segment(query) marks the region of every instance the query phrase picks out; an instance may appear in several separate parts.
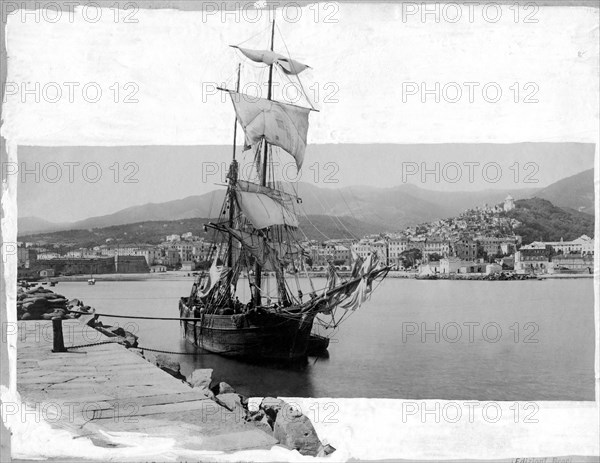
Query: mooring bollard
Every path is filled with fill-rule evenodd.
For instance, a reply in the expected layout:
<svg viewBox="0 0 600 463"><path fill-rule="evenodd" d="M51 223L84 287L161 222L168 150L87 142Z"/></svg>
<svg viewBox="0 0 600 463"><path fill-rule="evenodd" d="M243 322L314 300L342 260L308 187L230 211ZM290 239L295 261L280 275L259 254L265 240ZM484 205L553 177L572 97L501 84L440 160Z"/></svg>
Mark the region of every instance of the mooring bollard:
<svg viewBox="0 0 600 463"><path fill-rule="evenodd" d="M53 347L52 352L58 353L59 352L68 352L64 345L64 341L62 327L62 318L58 317L54 317L56 318L52 318L53 332Z"/></svg>

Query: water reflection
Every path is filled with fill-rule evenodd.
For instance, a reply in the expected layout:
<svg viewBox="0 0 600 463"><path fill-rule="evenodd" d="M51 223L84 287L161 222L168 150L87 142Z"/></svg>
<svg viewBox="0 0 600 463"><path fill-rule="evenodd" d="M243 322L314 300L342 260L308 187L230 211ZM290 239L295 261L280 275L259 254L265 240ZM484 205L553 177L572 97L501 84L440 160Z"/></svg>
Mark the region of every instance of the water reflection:
<svg viewBox="0 0 600 463"><path fill-rule="evenodd" d="M196 347L184 340L180 340L180 351L197 355L183 355L177 356L182 366L182 374L189 375L194 369L205 368L213 368L213 380L217 382L224 381L233 385L238 393L248 396L296 396L313 397L315 393L312 382L312 371L314 364L314 356L293 362L273 362L241 360L212 354Z"/></svg>

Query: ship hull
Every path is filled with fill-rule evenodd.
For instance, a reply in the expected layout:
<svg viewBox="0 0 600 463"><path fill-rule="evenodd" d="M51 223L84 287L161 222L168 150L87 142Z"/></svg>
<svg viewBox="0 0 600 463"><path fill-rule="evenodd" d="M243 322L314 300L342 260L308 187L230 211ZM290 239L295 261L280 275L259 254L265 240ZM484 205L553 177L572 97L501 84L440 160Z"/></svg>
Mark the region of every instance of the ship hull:
<svg viewBox="0 0 600 463"><path fill-rule="evenodd" d="M314 314L283 314L263 311L244 315L226 315L206 314L195 317L187 304L187 298L181 298L179 305L181 318L200 318L196 321L181 321L182 335L189 342L207 351L227 356L255 360L268 359L293 360L306 358L310 335L314 319Z"/></svg>

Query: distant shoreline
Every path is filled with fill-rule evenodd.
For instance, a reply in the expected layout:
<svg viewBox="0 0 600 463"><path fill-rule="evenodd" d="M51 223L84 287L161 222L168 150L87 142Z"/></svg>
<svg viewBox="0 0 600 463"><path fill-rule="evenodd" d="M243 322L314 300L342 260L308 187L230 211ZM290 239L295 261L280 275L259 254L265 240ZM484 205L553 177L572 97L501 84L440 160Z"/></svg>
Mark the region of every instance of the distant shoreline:
<svg viewBox="0 0 600 463"><path fill-rule="evenodd" d="M194 280L193 272L181 271L168 271L170 272L150 273L123 273L95 274L91 276L98 282L103 281L141 281L152 280L181 281ZM595 274L544 274L537 277L541 279L570 279L593 278ZM90 275L72 275L70 276L63 276L53 277L49 279L50 281L63 282L86 282L90 279ZM461 280L478 281L490 281L488 280L481 280L482 274L459 274L452 277L453 278L442 277L438 280L463 281ZM408 272L390 271L387 278L404 278L415 279L418 275L414 272ZM309 273L309 276L315 278L326 278L326 273ZM299 278L304 279L306 275L299 275Z"/></svg>

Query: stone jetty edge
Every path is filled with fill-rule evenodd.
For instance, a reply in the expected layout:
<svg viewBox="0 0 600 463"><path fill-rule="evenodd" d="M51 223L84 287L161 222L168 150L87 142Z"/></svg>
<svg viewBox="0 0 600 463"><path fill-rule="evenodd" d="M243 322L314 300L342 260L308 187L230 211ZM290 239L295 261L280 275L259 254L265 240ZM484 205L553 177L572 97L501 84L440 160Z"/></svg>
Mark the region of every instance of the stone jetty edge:
<svg viewBox="0 0 600 463"><path fill-rule="evenodd" d="M294 405L277 398L265 397L257 404L249 405L249 399L235 391L233 387L225 382L215 382L212 377L213 369L195 369L187 379L181 372L180 363L164 352L156 354L138 347L138 336L122 328L104 324L95 313L95 310L78 299L69 299L49 289L24 283L19 285L17 299L17 315L19 321L36 320L70 319L79 318L79 321L100 332L125 348L130 349L144 359L200 393L199 397L210 399L220 406L235 414L237 419L252 425L271 436L281 445L291 450L297 450L300 454L318 457L324 457L334 452L335 448L328 444L321 442L313 425L308 417ZM75 315L73 311L83 312Z"/></svg>

